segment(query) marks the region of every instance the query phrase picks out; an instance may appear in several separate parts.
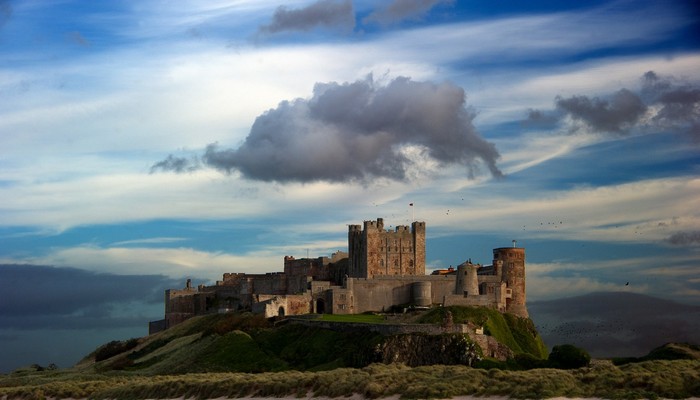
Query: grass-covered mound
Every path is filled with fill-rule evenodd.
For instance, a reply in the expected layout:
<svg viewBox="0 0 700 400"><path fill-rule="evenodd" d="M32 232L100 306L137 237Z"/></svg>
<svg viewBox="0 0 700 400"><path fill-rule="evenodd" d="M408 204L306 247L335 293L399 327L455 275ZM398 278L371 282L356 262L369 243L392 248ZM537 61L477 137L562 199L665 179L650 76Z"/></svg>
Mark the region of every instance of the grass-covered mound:
<svg viewBox="0 0 700 400"><path fill-rule="evenodd" d="M358 394L370 398L380 398L398 395L402 398L449 398L459 396L505 396L524 399L561 397L623 399L652 398L670 398L679 399L700 396L700 360L659 360L630 364L619 367L608 363L596 363L592 367L569 370L539 369L524 371L482 370L463 366L448 366L440 365L411 368L398 364L375 364L359 369L342 368L329 371L311 372L292 371L251 374L241 373L199 373L176 375L144 376L133 372L115 371L105 374L92 374L73 370L26 372L0 376L0 396L14 399L67 398L124 399L165 398L218 398L306 396L343 397Z"/></svg>
<svg viewBox="0 0 700 400"><path fill-rule="evenodd" d="M345 367L363 367L375 361L373 351L382 338L379 334L363 331L339 332L293 324L274 327L272 323L261 316L249 314L226 314L196 317L165 331L140 339L133 339L123 342L111 342L99 348L76 367L101 372L116 370L131 371L149 375L171 373L212 372L269 372L291 370L323 370Z"/></svg>
<svg viewBox="0 0 700 400"><path fill-rule="evenodd" d="M202 372L274 372L291 370L317 371L348 367L364 367L374 362L403 362L413 366L437 363L458 364L465 354L470 361L474 358L469 343L462 343L455 337L421 337L417 334L397 335L391 338L355 327L339 331L298 324L283 324L279 326L259 315L234 313L195 317L165 331L140 339L132 339L122 342L111 342L99 348L78 365L79 368L100 372L119 370L151 375ZM421 323L440 323L449 310L455 323L471 322L484 328L485 332L512 349L518 358L529 357L539 360L547 357L546 350L531 321L487 308L463 307L449 307L430 310L419 318ZM324 321L384 323L384 317L376 315L322 317ZM438 348L455 349L447 354ZM431 357L434 351L440 352L441 357Z"/></svg>
<svg viewBox="0 0 700 400"><path fill-rule="evenodd" d="M440 324L445 319L448 312L452 314L452 322L457 323L470 323L484 327L484 333L493 337L510 348L516 354L528 354L539 359L547 358L547 350L533 322L527 318L521 318L509 313L501 313L491 308L481 307L450 306L432 309L418 319L420 323L427 323Z"/></svg>

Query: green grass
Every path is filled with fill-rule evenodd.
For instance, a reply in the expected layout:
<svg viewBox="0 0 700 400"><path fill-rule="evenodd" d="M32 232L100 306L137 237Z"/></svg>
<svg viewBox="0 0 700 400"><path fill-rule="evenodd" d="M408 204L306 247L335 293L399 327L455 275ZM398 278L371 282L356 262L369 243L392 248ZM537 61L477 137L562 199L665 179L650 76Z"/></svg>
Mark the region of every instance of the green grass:
<svg viewBox="0 0 700 400"><path fill-rule="evenodd" d="M454 323L464 323L471 322L478 326L483 326L485 333L492 336L497 340L507 346L516 354L525 353L543 359L547 357L547 350L532 321L526 318L521 318L511 314L504 314L490 308L480 307L451 306L432 309L418 319L419 323L441 324L448 310L452 315Z"/></svg>
<svg viewBox="0 0 700 400"><path fill-rule="evenodd" d="M335 322L362 323L369 323L376 324L383 323L386 321L382 315L370 314L349 314L345 315L333 314L322 314L320 320L324 321Z"/></svg>

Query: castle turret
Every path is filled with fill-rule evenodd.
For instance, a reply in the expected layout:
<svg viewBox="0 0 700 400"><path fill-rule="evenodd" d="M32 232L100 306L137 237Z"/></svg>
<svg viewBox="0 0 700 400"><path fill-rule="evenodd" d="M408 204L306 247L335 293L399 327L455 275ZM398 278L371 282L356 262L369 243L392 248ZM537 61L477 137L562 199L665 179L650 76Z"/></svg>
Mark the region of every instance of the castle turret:
<svg viewBox="0 0 700 400"><path fill-rule="evenodd" d="M506 299L506 311L522 317L528 317L528 312L526 308L525 273L525 249L516 247L506 247L504 248L497 248L493 250L493 265L497 265L502 266L502 271L499 271L501 276L501 281L506 283L509 294Z"/></svg>
<svg viewBox="0 0 700 400"><path fill-rule="evenodd" d="M467 296L479 296L479 288L478 284L477 269L481 266L473 264L470 262L466 262L458 266L456 280L456 294Z"/></svg>

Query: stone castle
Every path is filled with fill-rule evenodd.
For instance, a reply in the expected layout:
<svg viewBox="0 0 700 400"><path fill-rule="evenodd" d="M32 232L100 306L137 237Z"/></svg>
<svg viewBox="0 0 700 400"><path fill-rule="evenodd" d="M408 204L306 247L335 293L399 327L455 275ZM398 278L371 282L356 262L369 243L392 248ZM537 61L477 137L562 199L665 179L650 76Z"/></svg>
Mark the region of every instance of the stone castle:
<svg viewBox="0 0 700 400"><path fill-rule="evenodd" d="M393 230L385 230L382 218L375 221L365 221L363 225L350 225L348 229L348 253L339 251L328 257L294 259L290 256L284 256L284 271L260 274L225 273L222 280L211 286L200 285L195 289L188 280L185 289L170 289L165 291L165 319L149 323L149 332L153 333L171 327L197 315L245 310L271 317L317 313L346 314L386 311L410 305L424 308L439 305L485 306L527 318L525 282L525 249L513 246L493 249L493 265L484 266L467 261L457 267L434 271L431 275L426 275L425 256L426 222L414 222L409 226L398 226Z"/></svg>

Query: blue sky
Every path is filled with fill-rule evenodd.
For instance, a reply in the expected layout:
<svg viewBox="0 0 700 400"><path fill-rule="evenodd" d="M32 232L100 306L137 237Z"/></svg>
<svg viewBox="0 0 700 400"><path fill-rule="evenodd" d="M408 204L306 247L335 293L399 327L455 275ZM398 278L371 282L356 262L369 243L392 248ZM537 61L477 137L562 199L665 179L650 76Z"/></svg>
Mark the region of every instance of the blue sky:
<svg viewBox="0 0 700 400"><path fill-rule="evenodd" d="M347 248L346 225L381 217L391 226L409 224L412 216L427 223L428 268L443 268L470 259L489 264L492 248L510 245L513 239L528 250L528 301L548 300L600 291L627 291L700 305L700 14L694 2L666 1L515 2L411 1L376 2L366 1L132 1L110 2L0 0L0 258L4 307L0 305L3 371L31 362L68 364L106 340L144 335L148 320L162 318L162 289L182 286L187 277L198 283L212 283L224 273L281 271L283 256L319 256ZM88 288L102 281L144 289L143 299L131 290L104 290L109 296L96 296ZM58 346L76 348L70 355L54 351Z"/></svg>

